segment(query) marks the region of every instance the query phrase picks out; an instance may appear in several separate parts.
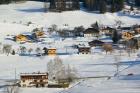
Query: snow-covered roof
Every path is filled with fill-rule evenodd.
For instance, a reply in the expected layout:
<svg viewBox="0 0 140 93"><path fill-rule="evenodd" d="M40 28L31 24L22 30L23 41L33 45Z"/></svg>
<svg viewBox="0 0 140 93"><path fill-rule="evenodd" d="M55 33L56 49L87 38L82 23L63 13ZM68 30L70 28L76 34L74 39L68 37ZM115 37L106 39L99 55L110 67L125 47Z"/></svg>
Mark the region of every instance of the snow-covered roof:
<svg viewBox="0 0 140 93"><path fill-rule="evenodd" d="M21 73L20 76L26 76L39 75L48 75L48 73L44 73L38 72L39 73L33 72L35 73Z"/></svg>

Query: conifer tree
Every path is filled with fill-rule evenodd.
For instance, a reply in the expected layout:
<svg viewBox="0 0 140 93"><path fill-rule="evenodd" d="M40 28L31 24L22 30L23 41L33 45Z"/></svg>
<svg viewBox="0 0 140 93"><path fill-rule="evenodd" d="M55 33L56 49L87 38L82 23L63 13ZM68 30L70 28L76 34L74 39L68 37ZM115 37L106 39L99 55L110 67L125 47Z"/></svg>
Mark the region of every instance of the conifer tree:
<svg viewBox="0 0 140 93"><path fill-rule="evenodd" d="M103 1L100 1L100 13L105 13L107 10L107 5L105 0L101 0Z"/></svg>
<svg viewBox="0 0 140 93"><path fill-rule="evenodd" d="M119 36L117 31L116 30L113 32L112 41L113 39L113 43L117 43L119 39Z"/></svg>
<svg viewBox="0 0 140 93"><path fill-rule="evenodd" d="M112 0L111 5L111 11L112 13L116 12L116 9L115 0Z"/></svg>
<svg viewBox="0 0 140 93"><path fill-rule="evenodd" d="M79 0L72 0L72 5L73 9L80 9L80 5Z"/></svg>
<svg viewBox="0 0 140 93"><path fill-rule="evenodd" d="M56 0L50 0L50 9L55 9L56 8L55 1Z"/></svg>
<svg viewBox="0 0 140 93"><path fill-rule="evenodd" d="M121 11L124 7L124 0L116 0L117 10L117 11Z"/></svg>
<svg viewBox="0 0 140 93"><path fill-rule="evenodd" d="M140 6L140 0L135 0L135 4L136 6Z"/></svg>

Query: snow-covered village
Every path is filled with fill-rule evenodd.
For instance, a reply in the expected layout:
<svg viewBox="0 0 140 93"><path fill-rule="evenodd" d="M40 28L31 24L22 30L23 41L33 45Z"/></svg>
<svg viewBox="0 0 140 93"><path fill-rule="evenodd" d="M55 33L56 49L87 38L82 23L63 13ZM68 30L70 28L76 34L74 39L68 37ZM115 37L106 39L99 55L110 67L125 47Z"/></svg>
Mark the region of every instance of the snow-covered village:
<svg viewBox="0 0 140 93"><path fill-rule="evenodd" d="M34 0L30 1L26 0L0 0L0 93L140 93L140 24L140 0Z"/></svg>

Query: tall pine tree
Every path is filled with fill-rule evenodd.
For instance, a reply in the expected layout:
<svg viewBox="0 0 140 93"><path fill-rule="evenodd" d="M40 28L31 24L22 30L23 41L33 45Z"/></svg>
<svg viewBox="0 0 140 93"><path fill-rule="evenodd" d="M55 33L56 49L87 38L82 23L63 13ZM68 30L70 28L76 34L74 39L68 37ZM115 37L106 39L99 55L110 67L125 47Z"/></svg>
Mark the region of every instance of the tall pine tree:
<svg viewBox="0 0 140 93"><path fill-rule="evenodd" d="M80 9L80 5L79 0L72 0L72 7L75 11L76 8L76 10Z"/></svg>
<svg viewBox="0 0 140 93"><path fill-rule="evenodd" d="M116 44L119 40L119 36L117 31L115 30L114 30L112 38L114 44L115 43Z"/></svg>
<svg viewBox="0 0 140 93"><path fill-rule="evenodd" d="M135 4L136 6L140 6L140 0L135 0Z"/></svg>
<svg viewBox="0 0 140 93"><path fill-rule="evenodd" d="M112 0L111 5L111 9L110 9L112 13L116 12L116 9L115 0Z"/></svg>
<svg viewBox="0 0 140 93"><path fill-rule="evenodd" d="M100 8L99 6L100 10L100 13L106 13L107 11L107 4L105 0L101 0L103 1L100 1Z"/></svg>
<svg viewBox="0 0 140 93"><path fill-rule="evenodd" d="M116 6L117 10L117 11L121 11L124 7L124 0L116 0L116 4L117 8Z"/></svg>
<svg viewBox="0 0 140 93"><path fill-rule="evenodd" d="M56 7L55 0L50 0L50 9L55 9Z"/></svg>

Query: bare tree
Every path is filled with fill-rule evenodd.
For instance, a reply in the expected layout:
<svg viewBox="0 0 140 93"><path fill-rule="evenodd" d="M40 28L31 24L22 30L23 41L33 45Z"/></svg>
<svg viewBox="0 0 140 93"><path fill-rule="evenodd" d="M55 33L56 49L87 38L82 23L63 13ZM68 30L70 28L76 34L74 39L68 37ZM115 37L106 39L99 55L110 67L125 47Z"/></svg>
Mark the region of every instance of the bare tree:
<svg viewBox="0 0 140 93"><path fill-rule="evenodd" d="M59 57L55 57L54 59L49 62L48 61L47 67L49 75L49 79L51 80L56 79L54 80L67 79L71 82L73 79L74 77L75 79L76 75L77 72L75 68L70 67L70 65L66 66L64 65L62 61Z"/></svg>
<svg viewBox="0 0 140 93"><path fill-rule="evenodd" d="M28 51L29 56L33 50L31 47Z"/></svg>
<svg viewBox="0 0 140 93"><path fill-rule="evenodd" d="M57 31L57 25L54 24L51 26L52 30L53 31Z"/></svg>
<svg viewBox="0 0 140 93"><path fill-rule="evenodd" d="M54 59L49 62L48 61L47 67L49 75L50 80L51 79L55 79L54 78L57 80L63 77L64 75L62 74L65 74L61 72L65 71L64 68L64 66L61 59L59 57L55 57Z"/></svg>
<svg viewBox="0 0 140 93"><path fill-rule="evenodd" d="M70 82L74 81L72 80L77 77L77 70L73 67L71 67L68 63L68 66L66 68L66 73L65 71L66 75L66 79L70 80L68 81Z"/></svg>
<svg viewBox="0 0 140 93"><path fill-rule="evenodd" d="M6 87L5 90L6 93L19 93L19 87L15 85L10 85Z"/></svg>
<svg viewBox="0 0 140 93"><path fill-rule="evenodd" d="M35 48L37 49L35 50L37 54L37 56L41 56L42 55L42 51L41 48L37 47L39 48Z"/></svg>
<svg viewBox="0 0 140 93"><path fill-rule="evenodd" d="M22 55L26 54L27 50L26 47L22 46L20 46L20 54Z"/></svg>
<svg viewBox="0 0 140 93"><path fill-rule="evenodd" d="M8 56L12 49L12 45L6 44L4 45L3 46L3 53L4 53Z"/></svg>
<svg viewBox="0 0 140 93"><path fill-rule="evenodd" d="M106 52L106 55L108 51L109 52L111 53L113 50L113 48L111 44L105 44L104 43L103 48Z"/></svg>

